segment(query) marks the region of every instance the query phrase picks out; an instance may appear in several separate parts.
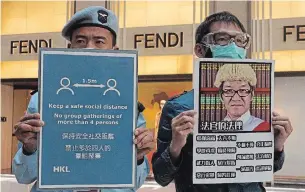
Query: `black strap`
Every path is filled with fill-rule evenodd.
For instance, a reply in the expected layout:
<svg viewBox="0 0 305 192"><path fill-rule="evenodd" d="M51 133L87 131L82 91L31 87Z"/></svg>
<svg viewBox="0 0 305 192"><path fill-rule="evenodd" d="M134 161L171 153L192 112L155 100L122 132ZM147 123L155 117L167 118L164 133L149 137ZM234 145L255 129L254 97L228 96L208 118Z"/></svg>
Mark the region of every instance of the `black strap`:
<svg viewBox="0 0 305 192"><path fill-rule="evenodd" d="M138 112L140 113L144 111L145 109L144 105L142 103L138 102Z"/></svg>
<svg viewBox="0 0 305 192"><path fill-rule="evenodd" d="M138 117L139 115L139 114L145 110L145 108L143 104L139 102L138 103Z"/></svg>
<svg viewBox="0 0 305 192"><path fill-rule="evenodd" d="M37 90L33 90L33 91L29 93L32 95L34 95L37 91L38 93L38 89L35 89Z"/></svg>

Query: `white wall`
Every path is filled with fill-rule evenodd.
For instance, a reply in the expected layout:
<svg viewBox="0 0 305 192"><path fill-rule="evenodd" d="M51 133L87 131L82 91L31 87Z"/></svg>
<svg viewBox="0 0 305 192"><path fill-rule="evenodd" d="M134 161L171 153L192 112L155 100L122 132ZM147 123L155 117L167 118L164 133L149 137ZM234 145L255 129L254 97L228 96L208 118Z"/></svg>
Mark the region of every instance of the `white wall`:
<svg viewBox="0 0 305 192"><path fill-rule="evenodd" d="M281 115L289 117L292 123L294 130L286 142L285 148L286 154L286 158L285 163L283 169L275 175L288 176L305 176L305 168L304 164L305 160L305 152L304 148L305 144L305 100L304 102L305 94L305 77L275 77L275 92L274 96L275 100L275 111L279 112Z"/></svg>

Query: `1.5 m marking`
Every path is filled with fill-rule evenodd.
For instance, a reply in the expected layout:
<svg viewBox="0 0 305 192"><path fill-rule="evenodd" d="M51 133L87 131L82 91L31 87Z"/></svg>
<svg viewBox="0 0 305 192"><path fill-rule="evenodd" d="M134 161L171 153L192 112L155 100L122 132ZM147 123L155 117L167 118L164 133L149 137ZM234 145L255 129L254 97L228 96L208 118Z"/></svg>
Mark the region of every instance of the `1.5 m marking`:
<svg viewBox="0 0 305 192"><path fill-rule="evenodd" d="M97 83L97 80L93 79L86 79L88 80L84 79L83 78L83 83L85 84L89 84L93 83L91 84Z"/></svg>

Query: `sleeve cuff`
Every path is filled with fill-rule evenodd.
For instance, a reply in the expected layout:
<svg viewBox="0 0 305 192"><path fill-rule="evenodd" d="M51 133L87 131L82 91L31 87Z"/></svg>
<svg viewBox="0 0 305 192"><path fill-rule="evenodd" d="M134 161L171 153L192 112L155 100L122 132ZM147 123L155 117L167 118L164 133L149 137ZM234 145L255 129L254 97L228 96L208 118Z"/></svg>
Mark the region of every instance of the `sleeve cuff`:
<svg viewBox="0 0 305 192"><path fill-rule="evenodd" d="M37 161L37 152L36 150L33 154L29 155L25 155L22 148L20 148L17 153L16 156L15 160L16 164L28 164L28 163L32 164L32 163Z"/></svg>
<svg viewBox="0 0 305 192"><path fill-rule="evenodd" d="M167 164L173 171L177 171L180 167L182 163L183 159L183 155L182 154L183 152L181 151L180 157L177 163L176 164L176 165L173 163L170 155L169 147L167 147L165 151L161 154L163 155L161 155L164 160L165 158L165 160Z"/></svg>
<svg viewBox="0 0 305 192"><path fill-rule="evenodd" d="M146 157L144 157L142 163L137 165L137 170L140 171L138 170L143 170L147 169L147 173L149 173L150 170L149 169L148 159L147 161Z"/></svg>
<svg viewBox="0 0 305 192"><path fill-rule="evenodd" d="M29 156L35 153L36 153L37 149L35 152L27 152L22 145L22 151L24 155Z"/></svg>
<svg viewBox="0 0 305 192"><path fill-rule="evenodd" d="M144 160L144 156L143 159L139 160L137 160L137 165L139 165L143 164Z"/></svg>
<svg viewBox="0 0 305 192"><path fill-rule="evenodd" d="M274 160L276 161L283 158L284 156L284 148L281 152L275 151L274 154Z"/></svg>

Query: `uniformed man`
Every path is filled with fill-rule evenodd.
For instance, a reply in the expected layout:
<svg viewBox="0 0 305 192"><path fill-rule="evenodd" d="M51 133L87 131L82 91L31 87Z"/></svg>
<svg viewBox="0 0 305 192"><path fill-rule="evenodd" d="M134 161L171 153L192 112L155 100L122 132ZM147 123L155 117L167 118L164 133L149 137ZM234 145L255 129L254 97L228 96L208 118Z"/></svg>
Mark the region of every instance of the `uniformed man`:
<svg viewBox="0 0 305 192"><path fill-rule="evenodd" d="M62 31L62 36L70 42L70 48L78 48L85 49L89 48L94 49L118 49L116 43L118 32L118 22L117 18L112 11L106 9L100 6L93 6L82 10L76 13L64 27ZM36 92L32 97L29 104L27 112L15 126L15 135L22 144L22 147L17 152L13 160L13 172L18 182L22 184L30 184L37 180L38 164L37 159L37 135L44 124L44 122L40 120L40 116L38 113L38 95ZM137 128L135 131L135 143L137 147L137 170L136 189L103 189L102 192L134 192L143 184L149 172L149 165L146 156L155 146L153 139L153 132L145 128L146 122L141 112L144 108L139 104L140 113L138 115ZM30 192L37 192L36 183L32 188ZM74 190L59 190L53 192L71 192Z"/></svg>

